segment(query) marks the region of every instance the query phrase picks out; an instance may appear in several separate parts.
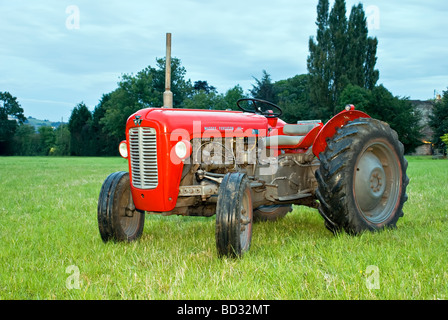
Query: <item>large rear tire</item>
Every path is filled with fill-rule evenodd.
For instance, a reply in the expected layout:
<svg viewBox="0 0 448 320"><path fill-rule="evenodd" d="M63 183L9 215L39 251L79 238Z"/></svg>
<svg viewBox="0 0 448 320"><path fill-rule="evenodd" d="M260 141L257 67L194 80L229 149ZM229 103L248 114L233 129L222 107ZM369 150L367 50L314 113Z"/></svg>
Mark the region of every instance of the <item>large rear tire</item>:
<svg viewBox="0 0 448 320"><path fill-rule="evenodd" d="M225 176L219 188L216 210L216 226L215 233L218 256L239 257L245 252L249 250L252 234L253 211L252 204L251 190L249 181L246 175L241 173L228 173Z"/></svg>
<svg viewBox="0 0 448 320"><path fill-rule="evenodd" d="M327 147L319 156L321 164L316 173L316 177L318 184L316 195L319 201L319 212L324 217L326 227L334 233L344 230L350 234L358 234L366 230L372 231L395 227L399 218L403 216L402 208L407 199L406 190L409 180L406 174L407 162L404 156L404 149L395 131L387 124L378 120L369 118L359 118L342 127L328 143Z"/></svg>
<svg viewBox="0 0 448 320"><path fill-rule="evenodd" d="M137 210L134 205L130 188L130 181L128 172L115 172L107 177L102 186L98 202L98 222L100 234L103 241L106 242L111 240L116 241L133 241L141 237L143 231L145 219L145 215L144 211Z"/></svg>

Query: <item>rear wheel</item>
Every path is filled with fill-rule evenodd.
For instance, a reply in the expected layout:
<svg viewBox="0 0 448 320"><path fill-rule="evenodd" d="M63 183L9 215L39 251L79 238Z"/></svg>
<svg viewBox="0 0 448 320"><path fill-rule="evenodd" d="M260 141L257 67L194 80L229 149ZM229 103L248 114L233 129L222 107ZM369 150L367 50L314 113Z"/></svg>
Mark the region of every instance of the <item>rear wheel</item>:
<svg viewBox="0 0 448 320"><path fill-rule="evenodd" d="M241 256L245 252L249 250L252 234L252 229L253 213L251 191L250 184L246 175L241 173L228 173L224 178L219 189L216 211L216 229L215 233L217 250L220 257L224 256L235 257Z"/></svg>
<svg viewBox="0 0 448 320"><path fill-rule="evenodd" d="M319 156L321 163L316 173L318 188L316 195L320 203L319 211L324 218L326 227L333 232L337 232L343 229L350 234L357 234L365 230L375 231L387 227L395 227L397 221L403 214L402 208L404 203L407 199L406 190L409 180L406 174L407 162L403 155L404 151L403 145L399 141L396 132L390 128L388 124L375 119L367 118L361 118L353 121L342 127L328 143L327 148Z"/></svg>
<svg viewBox="0 0 448 320"><path fill-rule="evenodd" d="M128 172L116 172L108 176L104 182L101 189L98 204L98 224L101 237L104 242L111 240L118 241L132 241L141 237L143 230L145 218L145 213L136 209L133 202L130 187L130 181Z"/></svg>

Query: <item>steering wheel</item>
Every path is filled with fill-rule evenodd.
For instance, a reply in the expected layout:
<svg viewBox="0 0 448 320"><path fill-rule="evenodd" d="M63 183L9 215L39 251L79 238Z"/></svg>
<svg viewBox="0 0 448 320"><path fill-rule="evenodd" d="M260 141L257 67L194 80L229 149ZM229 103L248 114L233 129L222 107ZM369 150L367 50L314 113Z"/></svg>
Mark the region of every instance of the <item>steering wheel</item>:
<svg viewBox="0 0 448 320"><path fill-rule="evenodd" d="M283 112L281 108L273 103L271 102L260 99L250 98L242 98L244 99L239 99L236 103L237 105L242 111L247 112L258 114L265 116L267 118L277 118L281 116ZM254 109L247 109L243 107L242 107L240 103L244 101L248 101L252 102L253 108ZM273 109L275 110L271 110L271 106Z"/></svg>

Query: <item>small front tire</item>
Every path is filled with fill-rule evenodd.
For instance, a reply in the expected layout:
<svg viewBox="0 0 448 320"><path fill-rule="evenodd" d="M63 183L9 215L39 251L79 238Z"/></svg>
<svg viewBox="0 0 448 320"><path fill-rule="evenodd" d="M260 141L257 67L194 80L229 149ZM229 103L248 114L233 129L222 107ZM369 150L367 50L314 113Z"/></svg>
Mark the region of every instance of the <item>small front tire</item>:
<svg viewBox="0 0 448 320"><path fill-rule="evenodd" d="M226 256L231 257L239 257L245 252L249 250L252 234L253 212L251 190L249 181L246 175L241 173L228 173L224 178L219 189L216 211L216 228L215 232L217 252L220 257Z"/></svg>
<svg viewBox="0 0 448 320"><path fill-rule="evenodd" d="M100 192L97 211L98 215L98 224L101 237L104 242L111 241L134 241L141 237L143 231L145 219L145 212L135 208L132 198L129 175L127 172L116 172L109 175L104 182Z"/></svg>

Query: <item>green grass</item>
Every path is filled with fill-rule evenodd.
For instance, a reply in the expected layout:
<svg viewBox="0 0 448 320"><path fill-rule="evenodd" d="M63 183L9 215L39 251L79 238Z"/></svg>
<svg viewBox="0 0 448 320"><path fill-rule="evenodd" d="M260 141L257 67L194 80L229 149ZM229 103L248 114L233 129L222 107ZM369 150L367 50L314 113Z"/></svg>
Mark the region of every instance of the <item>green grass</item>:
<svg viewBox="0 0 448 320"><path fill-rule="evenodd" d="M147 215L143 236L139 241L132 243L103 243L99 235L96 212L98 196L103 181L112 171L127 170L127 163L121 158L89 158L9 157L0 159L0 299L426 299L448 299L448 182L448 161L409 156L408 174L411 180L408 190L409 199L404 208L405 216L398 221L397 229L351 237L345 234L334 236L325 229L322 219L316 210L298 206L282 220L274 223L255 224L251 250L241 259L219 259L216 254L214 232L215 218ZM79 270L79 287L76 287L73 265ZM372 265L378 271L376 279L368 269ZM366 285L373 282L380 288L370 288Z"/></svg>

